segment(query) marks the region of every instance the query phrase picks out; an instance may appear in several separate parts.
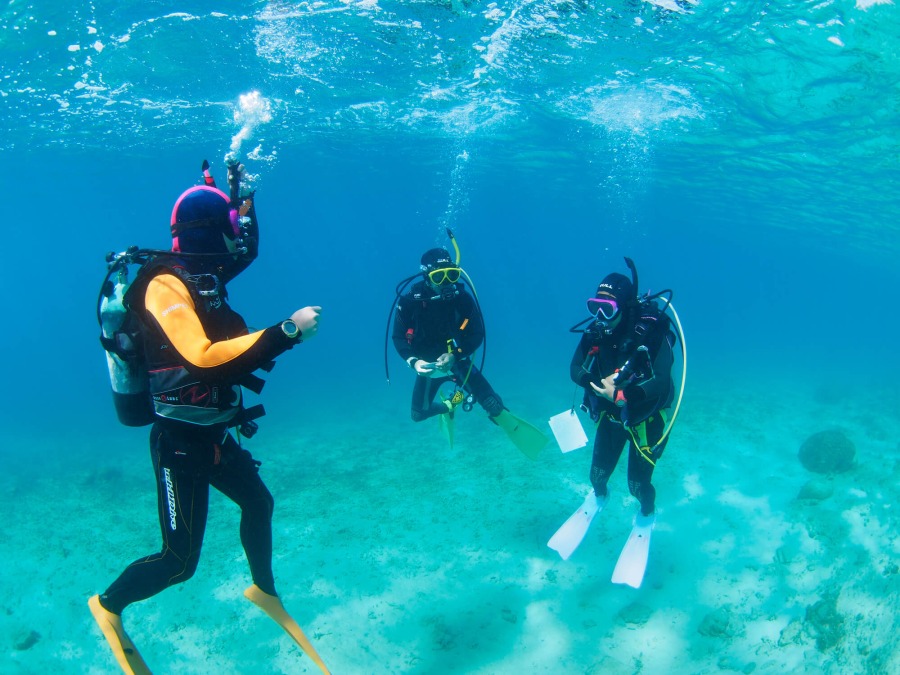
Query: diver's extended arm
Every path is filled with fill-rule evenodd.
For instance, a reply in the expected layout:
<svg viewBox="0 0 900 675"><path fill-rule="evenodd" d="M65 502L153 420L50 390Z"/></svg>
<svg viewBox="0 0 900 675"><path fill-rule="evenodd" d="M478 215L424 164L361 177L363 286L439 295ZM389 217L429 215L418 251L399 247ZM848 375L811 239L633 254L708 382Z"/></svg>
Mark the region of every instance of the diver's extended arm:
<svg viewBox="0 0 900 675"><path fill-rule="evenodd" d="M148 313L168 340L172 348L178 353L187 369L202 377L231 377L252 372L292 347L300 338L292 339L285 334L280 323L266 329L224 340L214 342L207 336L198 316L190 293L182 281L174 275L162 274L150 280L145 295L145 306ZM308 318L304 323L310 329Z"/></svg>

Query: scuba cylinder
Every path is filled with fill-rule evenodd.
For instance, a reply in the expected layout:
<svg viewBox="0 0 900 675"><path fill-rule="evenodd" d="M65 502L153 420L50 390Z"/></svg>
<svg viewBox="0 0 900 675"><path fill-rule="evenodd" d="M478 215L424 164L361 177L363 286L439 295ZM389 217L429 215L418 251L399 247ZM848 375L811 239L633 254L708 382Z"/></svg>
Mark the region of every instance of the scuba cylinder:
<svg viewBox="0 0 900 675"><path fill-rule="evenodd" d="M105 350L114 405L119 420L123 425L136 427L151 424L155 418L149 392L149 382L137 320L125 305L125 294L129 288L128 265L137 251L135 246L124 253L108 255L109 271L106 279L101 288L98 304L98 319L101 330L100 341Z"/></svg>

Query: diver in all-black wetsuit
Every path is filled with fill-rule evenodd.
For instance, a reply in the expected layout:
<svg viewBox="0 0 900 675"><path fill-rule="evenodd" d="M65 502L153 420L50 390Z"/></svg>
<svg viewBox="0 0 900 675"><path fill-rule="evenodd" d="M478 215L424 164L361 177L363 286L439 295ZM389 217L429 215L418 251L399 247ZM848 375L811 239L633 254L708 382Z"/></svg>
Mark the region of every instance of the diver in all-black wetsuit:
<svg viewBox="0 0 900 675"><path fill-rule="evenodd" d="M628 485L630 493L639 500L642 516L650 516L655 510L655 489L651 482L655 463L663 453L668 437L662 438L667 422L665 410L671 405L674 393L671 371L674 361L668 318L652 303L638 304L632 282L622 275L613 273L603 279L594 298L588 299L588 308L597 318L583 335L571 361L570 372L572 381L585 388L584 406L598 425L594 445L590 479L596 495L605 499L609 479L626 444L629 448L628 461Z"/></svg>
<svg viewBox="0 0 900 675"><path fill-rule="evenodd" d="M242 317L228 305L225 284L251 263L257 253L258 229L251 199L240 202L208 184L187 190L177 201L172 214L173 254L157 256L143 267L125 299L141 319L155 421L150 432L150 453L156 479L162 550L132 562L102 595L91 598L90 607L124 671L146 668L123 629L119 616L127 606L190 578L197 568L207 520L210 485L234 501L241 508L240 535L254 583L244 594L288 630L299 644L300 639L282 619L287 616L277 597L272 568L272 530L273 498L259 475L259 464L228 430L236 425L248 437L256 430L252 412L243 408L241 386L259 389L262 381L251 373L258 369L270 369L274 358L317 333L321 307L306 307L293 313L290 319L250 334Z"/></svg>
<svg viewBox="0 0 900 675"><path fill-rule="evenodd" d="M418 375L413 390L411 411L412 419L417 422L437 415L450 413L463 400L461 394L440 403L433 402L441 385L451 380L469 392L492 419L504 410L502 401L472 360L472 355L484 341L484 322L477 304L460 281L460 269L451 259L447 249L430 249L422 256L421 263L424 280L416 282L399 301L395 312L392 339L398 353Z"/></svg>

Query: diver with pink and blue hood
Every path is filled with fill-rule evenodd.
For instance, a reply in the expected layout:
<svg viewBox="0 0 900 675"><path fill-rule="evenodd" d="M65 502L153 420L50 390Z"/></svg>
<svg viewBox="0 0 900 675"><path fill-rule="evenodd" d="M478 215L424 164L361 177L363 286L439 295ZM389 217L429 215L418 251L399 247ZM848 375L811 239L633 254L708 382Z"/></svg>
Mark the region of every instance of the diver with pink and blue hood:
<svg viewBox="0 0 900 675"><path fill-rule="evenodd" d="M259 393L263 382L253 372L272 369L274 358L317 335L321 306L305 306L265 329L251 332L242 317L229 305L226 284L247 268L257 256L259 236L253 193L241 195L242 165L229 163L230 195L217 188L204 161L204 184L188 189L176 200L171 217L172 251L131 251L132 258L144 262L139 273L124 295L125 306L140 319L148 394L128 399L138 410L118 411L124 424L138 425L151 423L150 452L155 476L162 541L161 550L133 561L104 593L90 597L89 606L124 673L150 672L122 626L121 615L126 607L189 579L197 570L208 512L210 485L241 507L240 534L253 582L243 594L280 624L326 674L327 668L295 621L285 611L276 591L272 566L272 516L275 502L259 474L260 463L239 442L255 433L262 406L243 407L242 386Z"/></svg>

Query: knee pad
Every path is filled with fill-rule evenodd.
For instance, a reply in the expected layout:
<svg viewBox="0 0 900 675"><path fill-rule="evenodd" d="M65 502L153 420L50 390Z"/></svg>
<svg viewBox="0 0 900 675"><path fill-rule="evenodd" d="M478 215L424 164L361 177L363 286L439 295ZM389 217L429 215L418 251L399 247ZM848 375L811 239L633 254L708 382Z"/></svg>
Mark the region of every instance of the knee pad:
<svg viewBox="0 0 900 675"><path fill-rule="evenodd" d="M491 394L486 397L480 403L483 408L488 414L491 417L495 417L501 413L504 409L502 401L496 394Z"/></svg>

